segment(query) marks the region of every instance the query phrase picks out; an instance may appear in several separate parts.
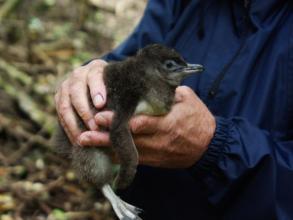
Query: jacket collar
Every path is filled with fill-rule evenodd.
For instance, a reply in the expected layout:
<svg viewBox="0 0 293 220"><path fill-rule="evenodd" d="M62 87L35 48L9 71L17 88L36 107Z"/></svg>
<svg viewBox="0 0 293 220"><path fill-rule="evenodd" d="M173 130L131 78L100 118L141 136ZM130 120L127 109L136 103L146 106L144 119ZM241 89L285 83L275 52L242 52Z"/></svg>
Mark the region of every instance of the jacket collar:
<svg viewBox="0 0 293 220"><path fill-rule="evenodd" d="M274 15L274 13L280 9L286 2L290 2L287 0L243 0L244 2L244 7L246 4L248 11L249 9L249 14L251 18L251 19L259 22L263 22L270 17Z"/></svg>
<svg viewBox="0 0 293 220"><path fill-rule="evenodd" d="M292 0L236 0L234 5L234 15L236 19L236 22L238 27L243 25L245 19L248 19L253 26L258 29L259 28L265 24L270 18L274 17L279 10L287 3Z"/></svg>

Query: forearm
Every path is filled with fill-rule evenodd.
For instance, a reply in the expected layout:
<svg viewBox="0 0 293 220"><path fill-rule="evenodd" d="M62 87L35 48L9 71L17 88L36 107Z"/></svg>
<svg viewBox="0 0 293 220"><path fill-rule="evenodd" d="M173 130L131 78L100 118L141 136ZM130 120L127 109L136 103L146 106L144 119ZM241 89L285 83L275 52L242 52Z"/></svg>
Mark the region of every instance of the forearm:
<svg viewBox="0 0 293 220"><path fill-rule="evenodd" d="M288 183L293 181L293 163L291 162L293 157L293 143L292 139L285 142L278 141L268 132L260 129L254 126L245 120L240 118L224 119L226 118L217 118L217 126L214 138L205 154L197 164L191 168L191 172L196 178L200 178L207 188L210 202L219 207L228 206L233 207L234 202L242 202L245 209L258 207L258 211L259 219L265 219L264 216L279 216L280 214L276 208L279 207L283 209L280 215L283 215L287 208L284 204L292 203L293 193ZM249 213L247 213L247 219L249 219ZM282 181L282 185L278 184Z"/></svg>

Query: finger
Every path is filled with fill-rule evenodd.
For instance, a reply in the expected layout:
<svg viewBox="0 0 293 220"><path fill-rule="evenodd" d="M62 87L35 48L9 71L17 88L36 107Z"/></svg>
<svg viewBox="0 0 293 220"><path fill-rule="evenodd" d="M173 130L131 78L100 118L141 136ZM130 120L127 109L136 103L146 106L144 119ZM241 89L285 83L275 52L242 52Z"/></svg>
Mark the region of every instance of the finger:
<svg viewBox="0 0 293 220"><path fill-rule="evenodd" d="M66 135L70 141L70 143L74 145L77 144L78 146L78 142L77 141L73 136L66 126L63 119L61 117L57 118L59 119L59 122L65 132Z"/></svg>
<svg viewBox="0 0 293 220"><path fill-rule="evenodd" d="M54 98L56 109L57 114L58 116L58 120L60 124L65 132L71 143L75 143L74 142L73 138L71 134L68 130L60 114L59 108L60 96L60 90L62 89L59 89L55 95Z"/></svg>
<svg viewBox="0 0 293 220"><path fill-rule="evenodd" d="M107 65L108 63L105 61L101 59L96 59L92 60L91 62L89 62L87 66L91 67L94 66L103 66L103 67Z"/></svg>
<svg viewBox="0 0 293 220"><path fill-rule="evenodd" d="M65 132L71 143L74 143L74 140L71 133L68 130L64 122L64 121L61 116L60 112L60 108L59 104L60 102L60 98L61 84L59 89L58 87L57 93L55 94L54 99L56 110L58 116L58 120L62 128Z"/></svg>
<svg viewBox="0 0 293 220"><path fill-rule="evenodd" d="M67 83L65 82L61 88L60 94L56 96L58 98L56 107L58 115L60 119L61 124L71 141L75 142L81 131L78 126L76 118L75 113L71 105L69 97Z"/></svg>
<svg viewBox="0 0 293 220"><path fill-rule="evenodd" d="M95 120L97 125L102 127L109 128L112 123L113 118L114 114L114 112L110 111L104 111L97 113L95 116Z"/></svg>
<svg viewBox="0 0 293 220"><path fill-rule="evenodd" d="M91 62L96 62L91 67L89 71L87 79L87 83L89 87L91 97L95 107L99 109L100 108L101 108L105 105L106 101L106 90L103 79L103 74L104 68L106 65L106 63L99 60L96 60Z"/></svg>
<svg viewBox="0 0 293 220"><path fill-rule="evenodd" d="M97 130L97 126L94 120L92 109L91 109L87 93L88 93L87 88L85 81L75 79L73 83L70 85L69 90L70 100L74 108L80 117L90 130Z"/></svg>
<svg viewBox="0 0 293 220"><path fill-rule="evenodd" d="M131 131L135 134L150 134L154 133L158 130L160 129L160 125L162 121L163 117L159 117L151 116L139 115L141 116L136 116L130 120L130 127Z"/></svg>
<svg viewBox="0 0 293 220"><path fill-rule="evenodd" d="M111 144L108 132L92 131L86 131L82 133L79 138L79 142L81 146L104 146L102 147L110 146Z"/></svg>
<svg viewBox="0 0 293 220"><path fill-rule="evenodd" d="M161 135L145 134L141 134L137 135L133 135L134 142L137 147L138 150L143 153L155 150L164 148L163 145L164 137Z"/></svg>

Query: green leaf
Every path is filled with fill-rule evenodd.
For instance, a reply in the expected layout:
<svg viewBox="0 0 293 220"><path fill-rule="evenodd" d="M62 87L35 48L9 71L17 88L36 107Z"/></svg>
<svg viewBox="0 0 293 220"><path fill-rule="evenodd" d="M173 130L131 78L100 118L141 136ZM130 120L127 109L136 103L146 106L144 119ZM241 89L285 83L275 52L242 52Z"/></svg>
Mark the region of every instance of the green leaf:
<svg viewBox="0 0 293 220"><path fill-rule="evenodd" d="M62 210L58 209L54 209L52 212L52 216L57 220L68 220L68 219L65 212Z"/></svg>

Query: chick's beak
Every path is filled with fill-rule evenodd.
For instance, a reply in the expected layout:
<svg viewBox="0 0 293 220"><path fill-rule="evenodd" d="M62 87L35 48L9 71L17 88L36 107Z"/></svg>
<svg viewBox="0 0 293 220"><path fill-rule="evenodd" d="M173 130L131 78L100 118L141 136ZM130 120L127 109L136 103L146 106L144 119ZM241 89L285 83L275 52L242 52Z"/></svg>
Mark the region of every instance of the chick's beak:
<svg viewBox="0 0 293 220"><path fill-rule="evenodd" d="M202 65L198 64L189 64L182 66L180 65L174 72L174 73L169 75L169 79L170 78L175 82L177 83L180 82L187 77L193 75L195 73L199 73L203 71L204 69Z"/></svg>
<svg viewBox="0 0 293 220"><path fill-rule="evenodd" d="M194 73L202 72L204 71L204 67L202 65L198 64L187 64L187 66L183 67L182 72L187 73L185 74Z"/></svg>

